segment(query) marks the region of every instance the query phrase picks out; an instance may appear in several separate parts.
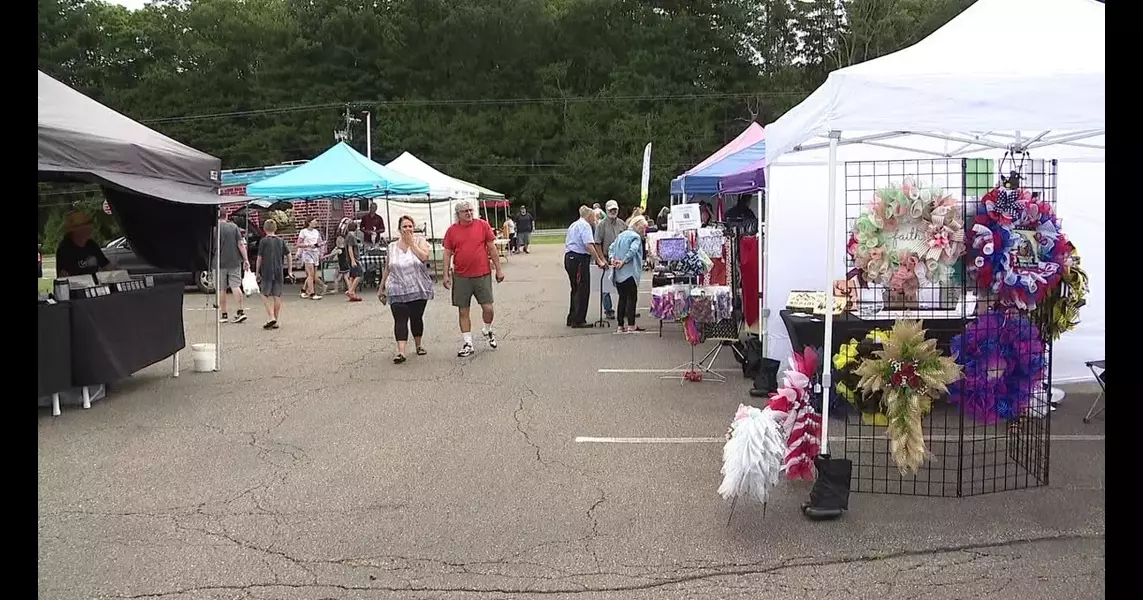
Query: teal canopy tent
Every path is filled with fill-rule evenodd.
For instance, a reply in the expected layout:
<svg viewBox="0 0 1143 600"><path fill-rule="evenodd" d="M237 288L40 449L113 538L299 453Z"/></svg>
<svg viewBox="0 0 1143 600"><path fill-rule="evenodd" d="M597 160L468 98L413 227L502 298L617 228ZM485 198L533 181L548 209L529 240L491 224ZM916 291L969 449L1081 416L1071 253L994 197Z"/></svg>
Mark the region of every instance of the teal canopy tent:
<svg viewBox="0 0 1143 600"><path fill-rule="evenodd" d="M429 185L425 182L403 174L372 161L344 142L340 142L312 160L280 175L250 184L246 192L248 196L263 198L299 200L333 198L372 198L390 195L397 196L423 195L429 193Z"/></svg>

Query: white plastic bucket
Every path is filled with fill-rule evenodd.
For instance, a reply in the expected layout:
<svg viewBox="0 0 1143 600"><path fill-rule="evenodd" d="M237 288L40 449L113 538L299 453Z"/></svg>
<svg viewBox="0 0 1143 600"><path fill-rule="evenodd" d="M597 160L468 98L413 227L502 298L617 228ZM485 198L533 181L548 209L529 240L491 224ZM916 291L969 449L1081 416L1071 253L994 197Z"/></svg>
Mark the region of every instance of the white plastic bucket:
<svg viewBox="0 0 1143 600"><path fill-rule="evenodd" d="M214 371L216 365L215 344L209 343L191 344L191 356L193 363L195 372L210 372Z"/></svg>

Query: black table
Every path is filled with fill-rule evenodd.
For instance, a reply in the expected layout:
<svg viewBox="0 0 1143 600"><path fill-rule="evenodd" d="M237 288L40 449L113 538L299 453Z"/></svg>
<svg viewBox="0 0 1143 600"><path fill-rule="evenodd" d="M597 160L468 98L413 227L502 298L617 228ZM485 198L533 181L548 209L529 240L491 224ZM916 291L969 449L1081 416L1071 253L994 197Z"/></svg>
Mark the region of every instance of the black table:
<svg viewBox="0 0 1143 600"><path fill-rule="evenodd" d="M42 303L38 305L38 397L43 397L72 388L72 374L70 302L53 304Z"/></svg>
<svg viewBox="0 0 1143 600"><path fill-rule="evenodd" d="M115 293L101 297L77 299L70 302L71 324L72 385L78 387L118 381L148 366L170 357L186 346L183 322L183 285L173 284L127 292Z"/></svg>
<svg viewBox="0 0 1143 600"><path fill-rule="evenodd" d="M824 315L805 316L788 310L781 310L780 315L789 335L792 348L799 353L807 346L819 349L824 347ZM830 361L841 345L848 342L851 338L859 340L874 329L881 329L887 332L894 326L895 320L865 320L848 313L836 316L833 321L833 347L821 361L825 362ZM922 325L927 331L927 337L936 339L938 348L948 355L949 345L953 337L963 332L967 320L963 318L955 319L934 319L922 320Z"/></svg>
<svg viewBox="0 0 1143 600"><path fill-rule="evenodd" d="M896 320L864 320L850 313L834 316L832 348L825 356L820 357L818 375L814 377L816 390L824 365L832 365L832 359L842 345L853 339L859 340L872 330L879 329L888 332L893 326ZM808 346L820 351L824 346L824 316L796 314L788 309L780 311L780 316L786 328L794 351L801 352ZM951 319L922 319L922 326L927 330L926 337L937 339L937 346L945 356L950 356L949 347L952 338L963 332L967 318ZM834 390L830 390L830 405L834 415L842 415L848 409L847 404ZM821 410L820 393L816 391L811 402L817 410Z"/></svg>

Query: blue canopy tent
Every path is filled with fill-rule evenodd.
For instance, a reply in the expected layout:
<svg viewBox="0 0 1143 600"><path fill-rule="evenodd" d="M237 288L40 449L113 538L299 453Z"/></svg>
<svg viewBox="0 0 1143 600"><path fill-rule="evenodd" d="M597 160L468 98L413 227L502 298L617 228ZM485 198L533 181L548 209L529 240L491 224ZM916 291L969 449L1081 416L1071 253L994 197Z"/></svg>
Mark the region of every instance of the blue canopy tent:
<svg viewBox="0 0 1143 600"><path fill-rule="evenodd" d="M282 174L249 185L246 192L248 196L264 198L298 200L337 198L374 198L389 195L409 196L428 194L429 184L378 164L363 155L344 142L340 142L312 160Z"/></svg>
<svg viewBox="0 0 1143 600"><path fill-rule="evenodd" d="M765 158L765 138L763 128L756 123L752 123L746 130L731 142L699 164L672 180L670 190L672 196L702 195L706 196L715 195L720 192L719 182L723 177L744 171Z"/></svg>

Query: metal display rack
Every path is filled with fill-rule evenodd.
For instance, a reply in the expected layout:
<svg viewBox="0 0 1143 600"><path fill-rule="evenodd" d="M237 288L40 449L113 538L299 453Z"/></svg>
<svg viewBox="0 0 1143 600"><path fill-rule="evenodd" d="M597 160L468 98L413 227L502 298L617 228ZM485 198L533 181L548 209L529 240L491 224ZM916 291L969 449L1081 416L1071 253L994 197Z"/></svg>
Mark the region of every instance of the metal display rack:
<svg viewBox="0 0 1143 600"><path fill-rule="evenodd" d="M835 368L832 375L833 389L822 391L830 396L833 417L842 422L843 439L830 447L835 456L853 461L852 492L945 497L959 497L1046 486L1049 480L1051 413L1050 407L1051 345L1050 340L1030 351L1035 353L1048 363L1040 379L1033 383L1027 405L1015 418L989 423L967 412L963 404L950 404L946 396L936 400L922 422L928 457L916 475L902 476L893 461L886 426L870 413L864 414L839 395L836 386L846 375ZM936 303L936 308L892 304L863 295L850 305L850 311L834 317L833 345L822 358L823 365L831 365L840 347L852 339L860 340L874 328L888 332L897 318L921 319L930 339L935 339L943 355L951 357L950 341L992 307L991 297L966 278L963 258L956 264L950 281L936 288L920 289L919 295ZM852 230L859 215L878 189L899 184L908 177L925 187L939 188L959 199L964 227L971 228L979 197L996 186L1000 168L997 161L982 159L938 159L926 160L848 162L845 167L847 233ZM1053 160L1017 159L1021 165L1021 185L1055 207L1057 163ZM874 306L900 310L890 314L876 312ZM954 391L964 393L964 379L953 384ZM853 275L854 259L850 255L846 265Z"/></svg>

